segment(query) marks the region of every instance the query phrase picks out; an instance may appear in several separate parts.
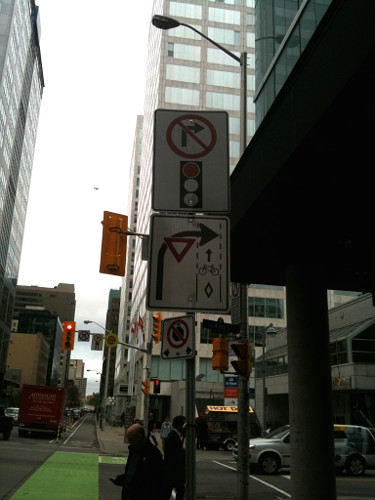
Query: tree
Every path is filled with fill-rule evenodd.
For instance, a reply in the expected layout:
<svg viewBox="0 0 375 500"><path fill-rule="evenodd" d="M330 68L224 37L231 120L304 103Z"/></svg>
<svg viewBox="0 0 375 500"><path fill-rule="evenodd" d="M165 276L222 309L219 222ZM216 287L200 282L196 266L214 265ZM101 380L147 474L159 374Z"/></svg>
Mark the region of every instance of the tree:
<svg viewBox="0 0 375 500"><path fill-rule="evenodd" d="M69 385L67 388L67 401L66 403L67 407L77 407L81 406L81 400L79 391L76 385Z"/></svg>

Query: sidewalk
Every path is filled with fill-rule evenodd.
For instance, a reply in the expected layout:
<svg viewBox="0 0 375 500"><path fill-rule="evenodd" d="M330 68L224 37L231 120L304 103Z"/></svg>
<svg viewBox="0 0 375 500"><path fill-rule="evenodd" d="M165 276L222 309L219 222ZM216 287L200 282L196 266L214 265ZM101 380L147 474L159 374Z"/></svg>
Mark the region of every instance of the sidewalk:
<svg viewBox="0 0 375 500"><path fill-rule="evenodd" d="M116 427L103 420L103 429L101 431L98 420L96 426L97 436L99 444L99 448L102 453L113 456L128 456L128 447L129 443L125 442L125 427ZM205 460L212 460L217 459L217 451L213 450L196 450L196 461ZM160 436L160 431L156 429L156 437L159 449L162 453L162 446Z"/></svg>

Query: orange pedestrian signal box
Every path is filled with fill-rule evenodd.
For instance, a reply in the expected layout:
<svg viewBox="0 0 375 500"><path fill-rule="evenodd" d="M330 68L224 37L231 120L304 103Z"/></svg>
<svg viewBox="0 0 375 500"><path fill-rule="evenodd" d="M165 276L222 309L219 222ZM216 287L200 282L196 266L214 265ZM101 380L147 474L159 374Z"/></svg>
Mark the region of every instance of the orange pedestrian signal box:
<svg viewBox="0 0 375 500"><path fill-rule="evenodd" d="M125 234L128 230L128 217L124 215L105 211L103 221L102 246L101 251L100 272L102 273L123 276L125 275L126 252L127 246L127 234Z"/></svg>

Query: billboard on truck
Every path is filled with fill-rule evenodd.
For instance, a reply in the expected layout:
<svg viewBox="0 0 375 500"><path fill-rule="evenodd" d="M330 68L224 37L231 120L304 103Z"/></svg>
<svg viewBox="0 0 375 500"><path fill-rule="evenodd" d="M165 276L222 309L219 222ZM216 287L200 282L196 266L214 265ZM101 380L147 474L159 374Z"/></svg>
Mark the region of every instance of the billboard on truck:
<svg viewBox="0 0 375 500"><path fill-rule="evenodd" d="M61 432L63 423L65 403L65 389L61 387L53 387L24 384L22 388L18 427L20 436L24 436L31 432L35 432L52 433L57 436Z"/></svg>

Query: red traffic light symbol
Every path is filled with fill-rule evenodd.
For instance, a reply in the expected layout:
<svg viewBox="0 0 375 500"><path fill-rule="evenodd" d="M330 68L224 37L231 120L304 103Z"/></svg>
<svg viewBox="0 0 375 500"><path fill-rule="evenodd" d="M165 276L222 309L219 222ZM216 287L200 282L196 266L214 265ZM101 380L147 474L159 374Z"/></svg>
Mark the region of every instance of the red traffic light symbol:
<svg viewBox="0 0 375 500"><path fill-rule="evenodd" d="M73 326L71 324L67 324L66 329L68 330L72 330Z"/></svg>

